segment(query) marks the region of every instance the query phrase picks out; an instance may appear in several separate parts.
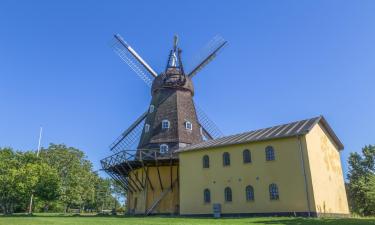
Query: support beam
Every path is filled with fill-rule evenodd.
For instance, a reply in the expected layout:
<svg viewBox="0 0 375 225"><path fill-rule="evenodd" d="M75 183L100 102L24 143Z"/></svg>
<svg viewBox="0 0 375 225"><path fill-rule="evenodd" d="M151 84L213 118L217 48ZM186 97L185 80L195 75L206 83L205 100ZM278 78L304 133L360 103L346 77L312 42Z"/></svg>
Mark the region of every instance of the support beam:
<svg viewBox="0 0 375 225"><path fill-rule="evenodd" d="M124 171L124 175L126 174L128 179L129 185L133 184L130 182L133 182L134 186L133 185L131 186L136 187L135 189L139 190L137 191L142 191L141 187L140 189L136 182L132 179L129 172L123 165L123 163L119 163L118 166L119 164Z"/></svg>
<svg viewBox="0 0 375 225"><path fill-rule="evenodd" d="M134 176L137 181L140 185L143 191L144 187L142 183L137 176ZM131 170L132 171L134 171L133 167L131 165L128 161L129 160L124 161L126 162L128 166Z"/></svg>
<svg viewBox="0 0 375 225"><path fill-rule="evenodd" d="M173 190L173 174L172 159L172 155L170 158L170 186L172 192Z"/></svg>
<svg viewBox="0 0 375 225"><path fill-rule="evenodd" d="M149 178L148 173L148 168L147 171L144 163L142 158L141 163L142 163L142 167L145 172L146 179L147 179L150 185L151 190L154 191L153 185L152 184Z"/></svg>
<svg viewBox="0 0 375 225"><path fill-rule="evenodd" d="M160 173L159 168L157 157L155 157L156 161L156 165L158 176L160 186L162 191L164 190L162 182Z"/></svg>
<svg viewBox="0 0 375 225"><path fill-rule="evenodd" d="M133 192L137 192L135 190L124 177L119 174L124 174L115 166L113 166L117 172L117 174L115 173L112 174L116 176L116 177L127 185L128 185L129 190L133 193Z"/></svg>

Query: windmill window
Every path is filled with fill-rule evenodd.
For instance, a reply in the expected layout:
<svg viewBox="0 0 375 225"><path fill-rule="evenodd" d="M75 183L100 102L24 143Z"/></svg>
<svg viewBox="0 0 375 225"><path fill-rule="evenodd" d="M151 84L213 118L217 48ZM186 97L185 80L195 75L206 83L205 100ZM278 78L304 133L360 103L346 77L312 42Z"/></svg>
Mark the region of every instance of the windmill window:
<svg viewBox="0 0 375 225"><path fill-rule="evenodd" d="M162 123L162 129L169 129L170 128L170 124L169 120L163 120Z"/></svg>
<svg viewBox="0 0 375 225"><path fill-rule="evenodd" d="M145 127L145 132L148 133L150 129L150 125L148 124L146 124Z"/></svg>
<svg viewBox="0 0 375 225"><path fill-rule="evenodd" d="M209 168L209 156L208 155L204 155L203 158L203 168Z"/></svg>
<svg viewBox="0 0 375 225"><path fill-rule="evenodd" d="M251 154L250 150L246 149L243 151L243 162L246 163L251 163Z"/></svg>
<svg viewBox="0 0 375 225"><path fill-rule="evenodd" d="M271 146L267 146L265 150L266 157L266 161L274 161L275 159L275 155L274 148Z"/></svg>
<svg viewBox="0 0 375 225"><path fill-rule="evenodd" d="M224 191L224 195L226 203L227 202L232 202L232 191L230 187L226 187Z"/></svg>
<svg viewBox="0 0 375 225"><path fill-rule="evenodd" d="M270 184L269 187L270 200L278 200L279 198L279 193L277 185L273 183L274 184Z"/></svg>
<svg viewBox="0 0 375 225"><path fill-rule="evenodd" d="M226 153L223 153L223 166L229 166L230 164L230 154L228 152L224 152Z"/></svg>
<svg viewBox="0 0 375 225"><path fill-rule="evenodd" d="M155 109L154 105L150 105L149 109L149 113L153 113L154 111L154 107Z"/></svg>
<svg viewBox="0 0 375 225"><path fill-rule="evenodd" d="M204 203L210 203L211 201L210 194L210 190L209 189L205 189L204 192Z"/></svg>
<svg viewBox="0 0 375 225"><path fill-rule="evenodd" d="M249 201L253 201L254 199L254 190L252 186L250 185L249 184L246 188L246 200Z"/></svg>
<svg viewBox="0 0 375 225"><path fill-rule="evenodd" d="M185 128L188 130L192 130L192 123L188 121L186 121L185 124Z"/></svg>
<svg viewBox="0 0 375 225"><path fill-rule="evenodd" d="M167 144L161 144L160 147L160 153L167 153L169 150L169 148Z"/></svg>

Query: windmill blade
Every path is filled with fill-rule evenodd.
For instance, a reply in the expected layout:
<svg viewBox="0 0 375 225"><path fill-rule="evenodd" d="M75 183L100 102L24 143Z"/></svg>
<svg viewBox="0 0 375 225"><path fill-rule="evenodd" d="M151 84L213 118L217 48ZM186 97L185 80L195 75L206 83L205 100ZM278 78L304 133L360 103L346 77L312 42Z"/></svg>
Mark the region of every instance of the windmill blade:
<svg viewBox="0 0 375 225"><path fill-rule="evenodd" d="M201 134L206 142L206 140L210 140L214 139L206 129L200 124L198 125L200 125L202 130L201 129Z"/></svg>
<svg viewBox="0 0 375 225"><path fill-rule="evenodd" d="M196 111L198 118L198 120L202 128L202 134L208 139L216 139L220 137L225 136L223 134L218 127L207 115L202 109L195 104Z"/></svg>
<svg viewBox="0 0 375 225"><path fill-rule="evenodd" d="M188 76L192 77L196 74L202 69L216 57L219 52L227 43L222 37L217 35L206 45L201 54L199 54L199 60L197 64L193 68L189 74L188 72Z"/></svg>
<svg viewBox="0 0 375 225"><path fill-rule="evenodd" d="M112 47L114 51L139 77L150 87L152 83L152 79L157 76L157 73L140 57L138 53L125 42L120 35L116 34L118 35L114 35L114 40L112 44Z"/></svg>
<svg viewBox="0 0 375 225"><path fill-rule="evenodd" d="M110 146L110 150L116 152L122 151L125 150L134 149L133 146L140 137L143 127L145 119L148 113L148 111L147 111L141 115L134 123L117 138Z"/></svg>

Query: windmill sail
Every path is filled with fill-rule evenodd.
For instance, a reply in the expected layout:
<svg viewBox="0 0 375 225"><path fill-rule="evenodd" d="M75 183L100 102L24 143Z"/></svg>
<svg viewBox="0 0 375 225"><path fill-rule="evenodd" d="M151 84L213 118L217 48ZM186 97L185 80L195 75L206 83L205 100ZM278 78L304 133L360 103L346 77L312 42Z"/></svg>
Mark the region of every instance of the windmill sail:
<svg viewBox="0 0 375 225"><path fill-rule="evenodd" d="M146 118L148 111L147 111L141 115L133 124L116 139L110 146L110 150L114 152L117 152L125 150L134 149L135 145L138 144L139 139L143 128L145 118Z"/></svg>
<svg viewBox="0 0 375 225"><path fill-rule="evenodd" d="M155 71L135 52L135 50L130 47L119 35L115 35L112 45L111 45L114 51L133 71L151 88L152 80L157 75Z"/></svg>
<svg viewBox="0 0 375 225"><path fill-rule="evenodd" d="M190 70L191 72L188 73L188 76L193 76L199 72L201 70L215 58L219 52L227 43L227 41L225 41L225 39L218 35L217 35L212 39L211 39L195 58L195 63L191 63L195 66L192 66Z"/></svg>
<svg viewBox="0 0 375 225"><path fill-rule="evenodd" d="M195 106L199 122L202 127L202 135L207 139L216 139L220 137L225 136L223 134L218 127L207 115L202 109L195 104Z"/></svg>

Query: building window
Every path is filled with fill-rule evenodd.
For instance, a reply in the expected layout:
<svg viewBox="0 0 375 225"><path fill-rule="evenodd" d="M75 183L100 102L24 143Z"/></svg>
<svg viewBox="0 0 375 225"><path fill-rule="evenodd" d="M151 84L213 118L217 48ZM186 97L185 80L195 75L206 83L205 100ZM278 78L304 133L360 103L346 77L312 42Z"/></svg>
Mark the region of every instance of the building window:
<svg viewBox="0 0 375 225"><path fill-rule="evenodd" d="M243 152L243 162L246 163L251 163L251 152L247 149L246 148Z"/></svg>
<svg viewBox="0 0 375 225"><path fill-rule="evenodd" d="M185 124L185 128L188 130L192 130L192 123L188 121L186 121Z"/></svg>
<svg viewBox="0 0 375 225"><path fill-rule="evenodd" d="M166 129L170 128L170 122L167 120L162 120L162 129Z"/></svg>
<svg viewBox="0 0 375 225"><path fill-rule="evenodd" d="M226 202L232 202L232 191L230 187L226 187L224 191L225 199Z"/></svg>
<svg viewBox="0 0 375 225"><path fill-rule="evenodd" d="M148 133L150 129L150 125L149 124L145 124L145 132Z"/></svg>
<svg viewBox="0 0 375 225"><path fill-rule="evenodd" d="M149 109L149 113L153 113L155 108L154 105L150 105Z"/></svg>
<svg viewBox="0 0 375 225"><path fill-rule="evenodd" d="M160 153L167 153L169 149L168 145L166 144L161 144L160 147Z"/></svg>
<svg viewBox="0 0 375 225"><path fill-rule="evenodd" d="M209 156L208 155L204 155L203 158L203 168L209 168Z"/></svg>
<svg viewBox="0 0 375 225"><path fill-rule="evenodd" d="M228 152L224 152L226 153L223 153L223 166L229 166L230 164L230 154Z"/></svg>
<svg viewBox="0 0 375 225"><path fill-rule="evenodd" d="M254 190L252 186L250 185L249 184L246 188L246 200L249 201L253 201L254 199Z"/></svg>
<svg viewBox="0 0 375 225"><path fill-rule="evenodd" d="M204 192L204 203L210 203L211 201L210 194L210 190L209 189L205 189Z"/></svg>
<svg viewBox="0 0 375 225"><path fill-rule="evenodd" d="M278 200L279 198L279 194L277 185L273 183L274 184L270 184L269 186L270 200Z"/></svg>
<svg viewBox="0 0 375 225"><path fill-rule="evenodd" d="M266 161L271 161L275 160L275 155L274 148L271 146L267 146L265 150L266 157Z"/></svg>

